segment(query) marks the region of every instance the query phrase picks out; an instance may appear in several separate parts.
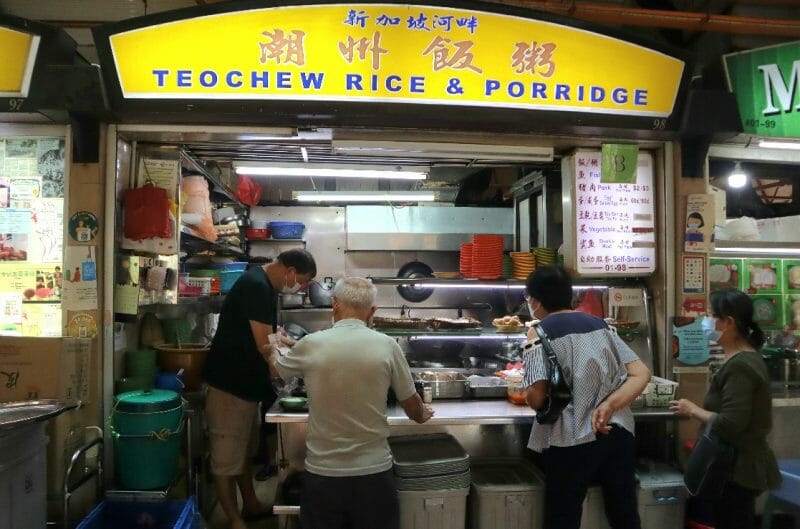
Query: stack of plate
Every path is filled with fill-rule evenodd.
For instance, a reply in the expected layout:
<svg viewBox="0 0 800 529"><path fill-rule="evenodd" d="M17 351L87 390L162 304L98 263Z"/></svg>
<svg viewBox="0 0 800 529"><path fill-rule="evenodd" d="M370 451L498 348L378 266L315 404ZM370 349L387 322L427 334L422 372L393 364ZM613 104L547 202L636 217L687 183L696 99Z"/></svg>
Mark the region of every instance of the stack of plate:
<svg viewBox="0 0 800 529"><path fill-rule="evenodd" d="M394 464L394 469L398 490L414 491L462 489L470 486L469 456L457 441L449 434L432 434L396 437L389 438Z"/></svg>
<svg viewBox="0 0 800 529"><path fill-rule="evenodd" d="M503 256L502 273L502 277L506 279L513 277L513 265L512 260L510 256L506 254Z"/></svg>
<svg viewBox="0 0 800 529"><path fill-rule="evenodd" d="M502 235L484 234L473 234L472 271L473 275L481 279L496 279L502 276L502 263L504 240Z"/></svg>
<svg viewBox="0 0 800 529"><path fill-rule="evenodd" d="M533 252L536 257L536 262L538 266L544 266L556 264L557 260L557 250L553 248L539 247L533 249Z"/></svg>
<svg viewBox="0 0 800 529"><path fill-rule="evenodd" d="M473 243L461 243L460 260L460 264L459 271L464 278L469 278L473 277L473 267L472 263L473 247Z"/></svg>
<svg viewBox="0 0 800 529"><path fill-rule="evenodd" d="M532 253L526 252L510 252L510 256L512 261L513 267L512 278L519 280L525 280L531 272L533 272L537 264L537 259Z"/></svg>

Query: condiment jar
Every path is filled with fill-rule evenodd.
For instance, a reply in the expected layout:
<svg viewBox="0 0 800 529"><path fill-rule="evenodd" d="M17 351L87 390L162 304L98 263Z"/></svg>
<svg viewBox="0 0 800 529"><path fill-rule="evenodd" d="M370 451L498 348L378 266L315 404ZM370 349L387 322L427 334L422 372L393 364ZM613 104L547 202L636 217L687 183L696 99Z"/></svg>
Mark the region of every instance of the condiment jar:
<svg viewBox="0 0 800 529"><path fill-rule="evenodd" d="M509 401L514 404L519 405L527 405L526 396L526 389L524 383L524 379L522 375L512 375L507 378L508 385L507 396Z"/></svg>

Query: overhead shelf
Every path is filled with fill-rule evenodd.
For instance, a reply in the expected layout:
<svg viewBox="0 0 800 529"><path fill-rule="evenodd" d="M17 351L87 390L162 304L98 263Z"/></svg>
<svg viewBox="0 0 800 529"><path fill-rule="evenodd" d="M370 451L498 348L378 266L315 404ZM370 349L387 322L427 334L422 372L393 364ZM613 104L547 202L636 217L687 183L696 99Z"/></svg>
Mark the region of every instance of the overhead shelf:
<svg viewBox="0 0 800 529"><path fill-rule="evenodd" d="M244 256L245 252L241 248L226 244L209 241L199 236L190 228L183 226L181 228L181 244L189 247L195 250L211 250L216 252L238 256Z"/></svg>
<svg viewBox="0 0 800 529"><path fill-rule="evenodd" d="M430 278L410 278L388 277L369 277L373 284L388 285L412 285L425 284L425 286L451 288L488 288L495 289L502 288L521 289L525 287L525 282L521 280L507 279L484 280L478 279L452 279Z"/></svg>
<svg viewBox="0 0 800 529"><path fill-rule="evenodd" d="M204 176L213 186L212 191L219 193L225 196L231 201L237 204L243 208L248 208L249 206L241 202L236 196L234 190L224 183L219 177L212 174L199 159L192 154L184 150L181 150L181 158L183 163L188 166L191 170Z"/></svg>

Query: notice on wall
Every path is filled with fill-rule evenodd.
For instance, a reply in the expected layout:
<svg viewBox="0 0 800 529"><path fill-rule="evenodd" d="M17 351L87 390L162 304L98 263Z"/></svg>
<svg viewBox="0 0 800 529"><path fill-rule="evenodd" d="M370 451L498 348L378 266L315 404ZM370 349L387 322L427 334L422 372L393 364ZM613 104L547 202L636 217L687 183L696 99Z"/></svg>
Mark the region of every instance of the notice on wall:
<svg viewBox="0 0 800 529"><path fill-rule="evenodd" d="M31 251L31 260L36 262L49 263L61 263L63 243L63 222L64 198L51 198L36 200L33 205L33 239Z"/></svg>
<svg viewBox="0 0 800 529"><path fill-rule="evenodd" d="M114 291L114 301L115 319L118 321L128 321L132 318L135 319L138 313L139 299L139 279L140 275L139 264L139 257L134 255L119 254L116 258L115 282Z"/></svg>
<svg viewBox="0 0 800 529"><path fill-rule="evenodd" d="M66 247L64 266L64 272L62 292L62 305L65 310L92 310L98 307L96 259L96 246L91 246Z"/></svg>
<svg viewBox="0 0 800 529"><path fill-rule="evenodd" d="M64 192L65 148L65 143L63 139L55 138L44 138L38 140L36 153L37 173L42 177L42 197L49 198L64 198Z"/></svg>
<svg viewBox="0 0 800 529"><path fill-rule="evenodd" d="M572 177L575 223L576 271L582 276L646 275L654 272L656 255L653 173L653 159L649 153L638 153L635 183L601 183L601 153L594 151L578 151L574 157Z"/></svg>
<svg viewBox="0 0 800 529"><path fill-rule="evenodd" d="M163 159L143 158L140 163L140 168L138 178L138 186L144 185L145 182L152 181L155 186L166 190L168 198L176 203L176 191L178 187L178 180L180 173L180 161L176 159Z"/></svg>
<svg viewBox="0 0 800 529"><path fill-rule="evenodd" d="M673 358L684 364L691 365L699 365L709 360L709 354L708 340L704 334L701 325L701 318L683 317L674 317L672 328L672 354Z"/></svg>
<svg viewBox="0 0 800 529"><path fill-rule="evenodd" d="M715 200L713 194L690 194L687 198L687 205L685 227L685 251L690 252L708 252L713 251L714 247L713 235L715 222Z"/></svg>

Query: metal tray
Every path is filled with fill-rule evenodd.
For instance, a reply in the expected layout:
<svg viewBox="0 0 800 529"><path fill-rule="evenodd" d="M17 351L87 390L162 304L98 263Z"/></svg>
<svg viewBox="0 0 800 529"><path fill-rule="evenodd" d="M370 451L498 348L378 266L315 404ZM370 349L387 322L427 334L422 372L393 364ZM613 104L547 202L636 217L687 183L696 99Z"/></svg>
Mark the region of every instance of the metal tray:
<svg viewBox="0 0 800 529"><path fill-rule="evenodd" d="M466 392L467 382L463 374L455 371L426 371L415 373L414 378L415 382L432 388L432 399L454 399L463 398Z"/></svg>
<svg viewBox="0 0 800 529"><path fill-rule="evenodd" d="M498 399L507 397L508 389L508 385L480 385L476 386L470 385L470 393L473 398L493 398Z"/></svg>

